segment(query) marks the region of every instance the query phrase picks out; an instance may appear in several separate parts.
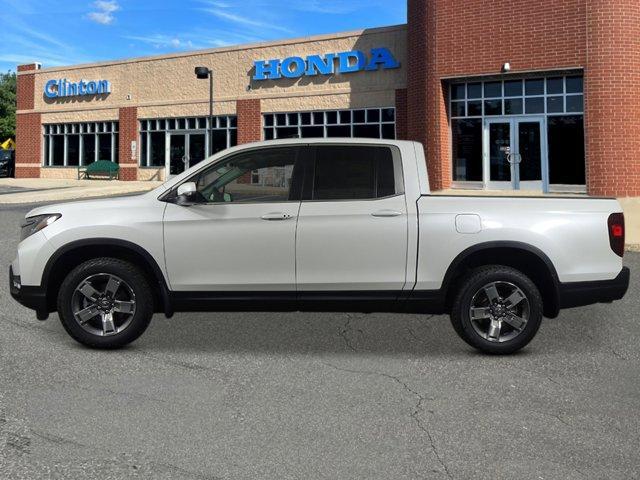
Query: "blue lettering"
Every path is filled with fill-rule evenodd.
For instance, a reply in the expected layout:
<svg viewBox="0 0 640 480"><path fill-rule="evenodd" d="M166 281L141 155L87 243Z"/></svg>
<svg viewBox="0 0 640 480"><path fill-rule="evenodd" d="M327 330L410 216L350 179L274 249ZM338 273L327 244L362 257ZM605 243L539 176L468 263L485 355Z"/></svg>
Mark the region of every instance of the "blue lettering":
<svg viewBox="0 0 640 480"><path fill-rule="evenodd" d="M88 95L92 95L96 94L97 90L97 85L95 81L89 81L88 83L87 81L86 92Z"/></svg>
<svg viewBox="0 0 640 480"><path fill-rule="evenodd" d="M110 88L110 82L106 80L100 80L98 86L98 94L109 94L111 89Z"/></svg>
<svg viewBox="0 0 640 480"><path fill-rule="evenodd" d="M78 91L79 95L86 95L85 84L84 80L81 80L79 83Z"/></svg>
<svg viewBox="0 0 640 480"><path fill-rule="evenodd" d="M329 75L334 73L334 62L337 54L330 53L325 55L324 58L318 55L314 55L307 57L307 69L304 75L310 76L314 76L319 74L324 75Z"/></svg>
<svg viewBox="0 0 640 480"><path fill-rule="evenodd" d="M67 86L66 92L66 96L77 96L78 94L78 85L75 83L68 83Z"/></svg>
<svg viewBox="0 0 640 480"><path fill-rule="evenodd" d="M45 85L44 93L47 98L55 98L58 96L57 89L57 81L55 80L49 80Z"/></svg>
<svg viewBox="0 0 640 480"><path fill-rule="evenodd" d="M302 58L298 57L291 57L284 59L281 65L281 73L284 77L289 78L299 78L304 74L305 70L305 62Z"/></svg>
<svg viewBox="0 0 640 480"><path fill-rule="evenodd" d="M373 48L371 51L371 59L365 69L368 71L378 70L380 66L384 69L395 69L400 67L400 63L398 62L387 48Z"/></svg>
<svg viewBox="0 0 640 480"><path fill-rule="evenodd" d="M276 59L273 59L268 61L258 61L254 62L255 68L255 74L253 78L254 80L258 80L277 79L281 78L280 71L280 60Z"/></svg>
<svg viewBox="0 0 640 480"><path fill-rule="evenodd" d="M339 61L339 68L338 73L351 73L360 71L364 69L366 65L366 58L364 53L360 51L352 51L350 52L346 52L338 53ZM354 64L351 60L355 60Z"/></svg>

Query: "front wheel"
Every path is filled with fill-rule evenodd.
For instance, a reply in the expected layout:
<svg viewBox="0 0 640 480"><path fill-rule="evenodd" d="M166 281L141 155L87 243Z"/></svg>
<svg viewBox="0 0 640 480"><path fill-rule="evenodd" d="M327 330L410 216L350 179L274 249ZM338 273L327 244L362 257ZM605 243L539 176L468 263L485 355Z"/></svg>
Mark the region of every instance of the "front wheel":
<svg viewBox="0 0 640 480"><path fill-rule="evenodd" d="M153 298L148 281L143 272L130 263L114 258L97 258L85 262L73 269L64 280L58 293L57 308L62 323L67 332L77 341L92 348L118 348L133 342L146 330L153 314Z"/></svg>
<svg viewBox="0 0 640 480"><path fill-rule="evenodd" d="M485 266L472 271L460 285L454 300L451 315L451 321L456 331L465 342L483 352L493 354L510 354L526 346L535 336L540 326L543 314L543 302L538 288L528 277L518 270L504 266Z"/></svg>

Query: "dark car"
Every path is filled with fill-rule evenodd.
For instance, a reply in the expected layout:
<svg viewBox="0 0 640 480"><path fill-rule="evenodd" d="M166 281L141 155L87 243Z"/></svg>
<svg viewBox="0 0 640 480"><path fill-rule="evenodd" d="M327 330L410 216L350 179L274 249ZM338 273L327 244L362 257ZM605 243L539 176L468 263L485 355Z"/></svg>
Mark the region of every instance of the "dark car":
<svg viewBox="0 0 640 480"><path fill-rule="evenodd" d="M13 177L15 172L15 150L0 150L0 177Z"/></svg>

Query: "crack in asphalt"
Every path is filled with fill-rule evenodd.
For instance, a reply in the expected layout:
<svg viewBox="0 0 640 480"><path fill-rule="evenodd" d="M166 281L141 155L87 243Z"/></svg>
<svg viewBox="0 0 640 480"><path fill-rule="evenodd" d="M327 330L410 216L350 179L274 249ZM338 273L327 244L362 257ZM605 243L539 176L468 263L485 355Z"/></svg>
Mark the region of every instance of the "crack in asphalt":
<svg viewBox="0 0 640 480"><path fill-rule="evenodd" d="M339 332L339 336L342 337L347 347L354 352L357 352L357 349L352 345L350 340L347 335L351 330L351 321L353 317L346 313L347 320L342 328Z"/></svg>
<svg viewBox="0 0 640 480"><path fill-rule="evenodd" d="M373 375L392 380L401 386L404 390L417 398L417 401L410 416L416 425L427 437L432 451L436 459L443 469L448 478L452 480L455 478L444 461L436 445L434 438L429 430L419 417L420 413L424 411L422 405L424 401L434 399L423 396L398 377L382 372L350 369L339 367L326 361L321 361L322 364L336 370L348 373L363 375Z"/></svg>

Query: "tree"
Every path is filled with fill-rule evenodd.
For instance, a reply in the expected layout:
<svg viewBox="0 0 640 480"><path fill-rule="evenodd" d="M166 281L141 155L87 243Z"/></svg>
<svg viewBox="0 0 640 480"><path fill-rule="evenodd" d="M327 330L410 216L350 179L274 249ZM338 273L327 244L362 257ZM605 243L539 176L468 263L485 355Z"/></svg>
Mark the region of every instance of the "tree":
<svg viewBox="0 0 640 480"><path fill-rule="evenodd" d="M16 76L15 72L9 72L5 74L0 74L0 143L9 138L15 138L16 103Z"/></svg>

